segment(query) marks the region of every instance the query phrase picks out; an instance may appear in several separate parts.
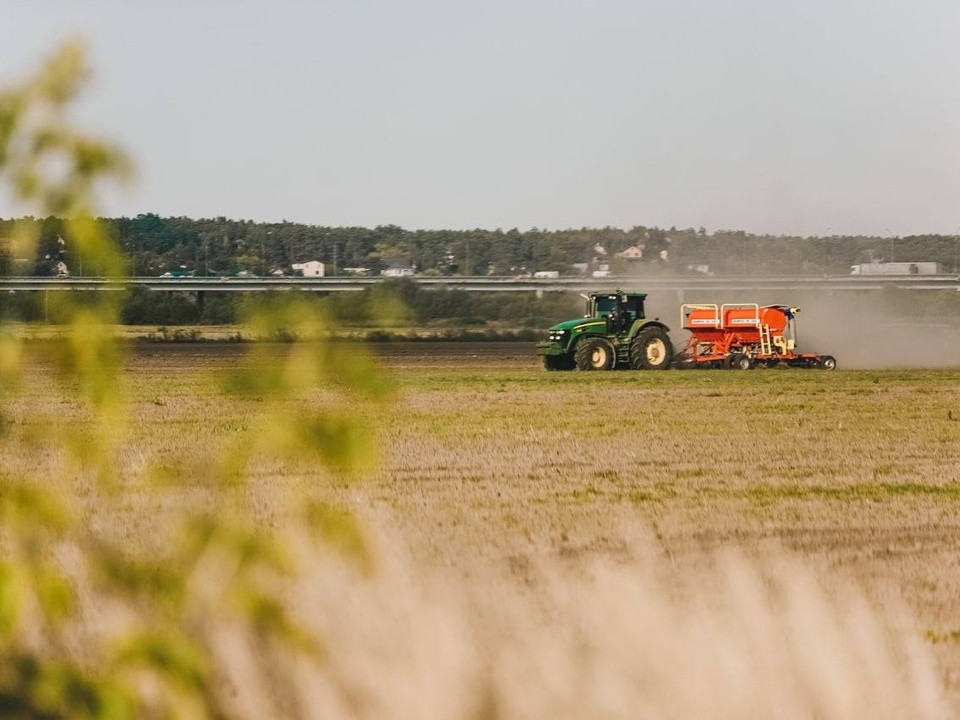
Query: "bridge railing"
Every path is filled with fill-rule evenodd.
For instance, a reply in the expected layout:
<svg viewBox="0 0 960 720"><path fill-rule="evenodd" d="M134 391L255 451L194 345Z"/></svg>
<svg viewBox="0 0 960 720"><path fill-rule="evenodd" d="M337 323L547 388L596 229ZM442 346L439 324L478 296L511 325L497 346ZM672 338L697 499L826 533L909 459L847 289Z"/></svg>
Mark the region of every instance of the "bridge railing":
<svg viewBox="0 0 960 720"><path fill-rule="evenodd" d="M626 290L735 290L768 289L877 290L889 287L914 290L960 290L960 278L955 275L922 276L916 275L891 276L811 275L782 276L658 276L643 277L576 278L478 277L454 276L409 278L423 288L459 289L472 292L491 291L562 291L579 292L620 288ZM114 290L131 287L170 292L257 292L290 289L318 292L357 291L386 282L391 278L373 277L336 277L314 278L288 277L133 277L121 280L92 277L9 277L0 277L0 291L85 290Z"/></svg>

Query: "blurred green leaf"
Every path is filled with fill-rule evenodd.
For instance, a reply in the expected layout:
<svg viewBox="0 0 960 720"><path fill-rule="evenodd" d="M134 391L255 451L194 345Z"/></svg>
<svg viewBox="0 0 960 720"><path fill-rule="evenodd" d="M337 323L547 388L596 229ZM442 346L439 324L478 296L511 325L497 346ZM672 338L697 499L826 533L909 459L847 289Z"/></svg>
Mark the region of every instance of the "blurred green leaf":
<svg viewBox="0 0 960 720"><path fill-rule="evenodd" d="M53 661L42 661L23 653L6 657L0 668L0 712L4 718L20 718L118 720L135 717L135 707L129 694L116 683L108 679L99 679L66 663Z"/></svg>
<svg viewBox="0 0 960 720"><path fill-rule="evenodd" d="M12 390L19 382L22 374L23 354L22 342L11 336L0 335L0 390Z"/></svg>
<svg viewBox="0 0 960 720"><path fill-rule="evenodd" d="M278 452L294 456L298 452L308 452L319 458L331 469L345 473L356 473L373 468L377 461L376 438L370 427L356 418L329 411L306 411L297 416L277 417L268 429L269 438Z"/></svg>
<svg viewBox="0 0 960 720"><path fill-rule="evenodd" d="M137 634L129 638L118 647L114 655L113 666L118 669L151 669L185 690L201 691L207 681L208 673L208 662L202 649L196 641L182 635L173 626Z"/></svg>
<svg viewBox="0 0 960 720"><path fill-rule="evenodd" d="M86 60L86 53L81 42L75 40L64 43L50 56L45 60L34 82L31 86L32 91L55 104L62 105L75 96L90 73Z"/></svg>
<svg viewBox="0 0 960 720"><path fill-rule="evenodd" d="M2 562L0 566L0 638L8 638L18 627L23 607L25 594L25 586L23 574L18 572L10 562Z"/></svg>
<svg viewBox="0 0 960 720"><path fill-rule="evenodd" d="M319 640L292 619L288 610L281 601L264 593L246 589L238 595L242 611L258 630L281 639L299 650L317 658L322 657L323 649Z"/></svg>
<svg viewBox="0 0 960 720"><path fill-rule="evenodd" d="M314 537L332 546L345 556L357 562L364 572L370 572L374 566L374 558L360 526L355 517L349 510L322 502L311 502L304 509L304 518Z"/></svg>
<svg viewBox="0 0 960 720"><path fill-rule="evenodd" d="M376 400L386 400L392 397L394 384L388 373L370 355L368 350L355 344L339 343L327 343L327 361L332 382Z"/></svg>
<svg viewBox="0 0 960 720"><path fill-rule="evenodd" d="M285 574L291 571L290 558L278 542L263 530L252 525L248 526L229 522L223 517L201 515L193 517L186 526L181 551L184 557L197 558L210 547L215 547L229 556L233 560L238 572L244 572L252 568L264 568L280 574Z"/></svg>
<svg viewBox="0 0 960 720"><path fill-rule="evenodd" d="M62 500L49 491L4 477L0 474L0 512L4 521L22 528L47 531L59 535L66 531L70 521L69 514Z"/></svg>
<svg viewBox="0 0 960 720"><path fill-rule="evenodd" d="M76 599L74 589L71 584L61 572L47 564L42 564L33 569L32 573L39 604L45 616L49 622L56 623L67 618L75 611Z"/></svg>
<svg viewBox="0 0 960 720"><path fill-rule="evenodd" d="M115 592L120 592L131 598L149 599L175 608L180 606L185 596L184 577L179 569L159 560L150 560L134 558L125 553L114 550L101 549L93 559L93 568L99 581Z"/></svg>

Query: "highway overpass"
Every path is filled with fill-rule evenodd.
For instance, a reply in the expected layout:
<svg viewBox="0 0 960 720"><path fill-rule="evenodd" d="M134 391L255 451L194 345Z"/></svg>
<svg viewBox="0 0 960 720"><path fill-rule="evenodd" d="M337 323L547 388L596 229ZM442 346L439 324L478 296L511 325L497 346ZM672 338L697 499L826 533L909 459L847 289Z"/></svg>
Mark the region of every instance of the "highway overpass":
<svg viewBox="0 0 960 720"><path fill-rule="evenodd" d="M671 276L543 279L496 277L416 277L411 280L424 289L456 289L472 292L584 292L620 289L645 292L668 291L686 292L707 291L782 290L845 291L876 291L888 288L912 291L960 291L960 278L955 275L921 276L917 275L901 276L705 276ZM106 291L140 288L158 292L259 292L297 289L301 291L326 293L363 290L384 282L385 278L373 277L282 278L232 277L203 277L181 278L159 277L132 277L121 280L87 277L0 277L0 291L18 292L75 290Z"/></svg>

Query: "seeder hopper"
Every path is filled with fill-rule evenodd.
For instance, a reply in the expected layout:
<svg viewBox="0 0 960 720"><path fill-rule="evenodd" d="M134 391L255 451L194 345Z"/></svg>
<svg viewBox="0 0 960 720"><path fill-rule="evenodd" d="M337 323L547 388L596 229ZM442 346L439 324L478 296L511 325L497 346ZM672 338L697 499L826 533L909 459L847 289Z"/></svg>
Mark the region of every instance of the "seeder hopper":
<svg viewBox="0 0 960 720"><path fill-rule="evenodd" d="M783 305L760 306L754 303L740 304L685 304L681 306L681 325L692 334L686 346L674 360L677 367L750 369L760 365L773 367L781 364L794 367L832 369L836 368L836 361L832 356L797 352L795 317L800 308Z"/></svg>

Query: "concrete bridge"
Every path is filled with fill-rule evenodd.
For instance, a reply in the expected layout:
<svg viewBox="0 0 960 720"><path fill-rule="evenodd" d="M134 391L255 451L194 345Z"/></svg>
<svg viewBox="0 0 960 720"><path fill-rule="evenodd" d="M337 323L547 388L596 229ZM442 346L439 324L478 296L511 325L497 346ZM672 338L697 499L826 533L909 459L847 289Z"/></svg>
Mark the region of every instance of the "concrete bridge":
<svg viewBox="0 0 960 720"><path fill-rule="evenodd" d="M542 279L499 277L416 277L411 280L424 289L457 289L470 292L587 292L619 289L652 293L658 291L694 292L699 291L744 291L751 290L878 291L887 288L912 291L960 291L960 277L955 275L921 276L822 276L798 275L794 276L670 276ZM73 290L108 291L138 288L159 292L260 292L297 289L301 291L326 293L364 290L382 283L387 279L376 277L278 278L240 277L132 277L121 280L89 277L0 277L0 291L20 292Z"/></svg>

